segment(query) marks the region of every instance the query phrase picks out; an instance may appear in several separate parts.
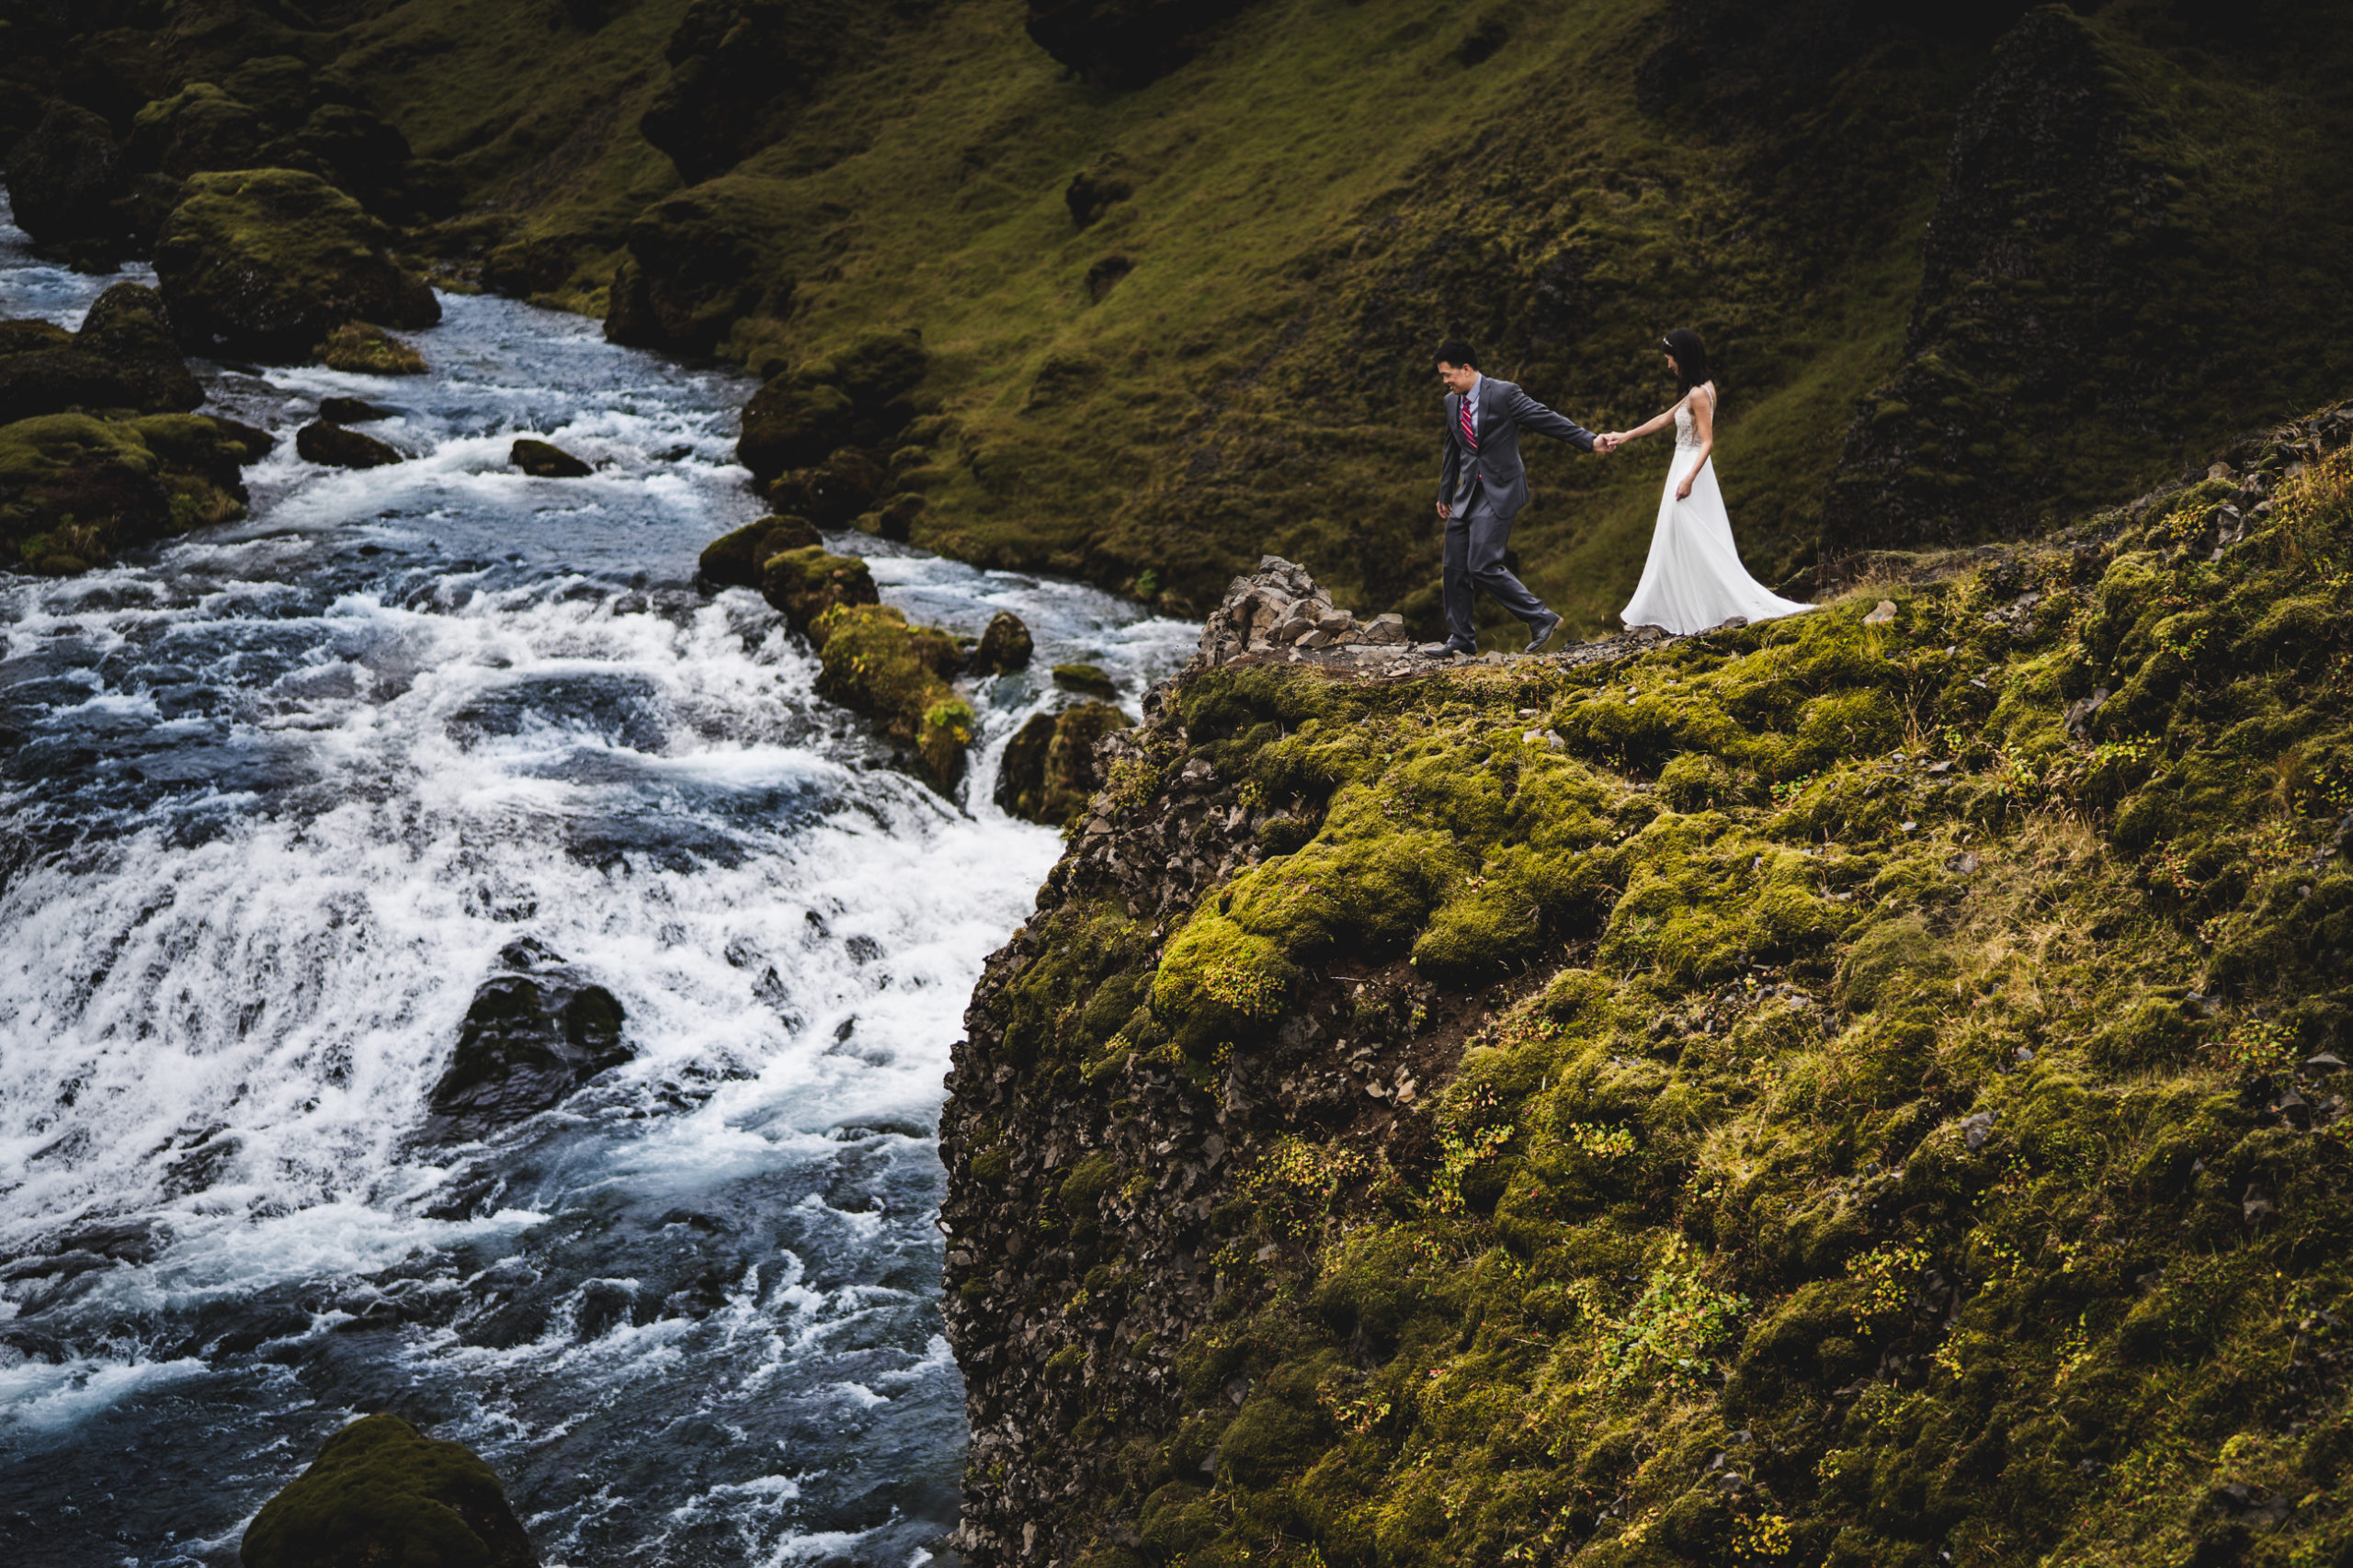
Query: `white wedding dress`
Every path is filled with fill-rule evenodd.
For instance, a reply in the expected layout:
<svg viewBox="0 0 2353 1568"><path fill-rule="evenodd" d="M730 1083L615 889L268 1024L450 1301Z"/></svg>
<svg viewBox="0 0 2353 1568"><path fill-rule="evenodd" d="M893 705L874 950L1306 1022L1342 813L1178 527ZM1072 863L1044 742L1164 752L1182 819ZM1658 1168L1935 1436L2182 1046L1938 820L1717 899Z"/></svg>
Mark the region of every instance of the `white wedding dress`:
<svg viewBox="0 0 2353 1568"><path fill-rule="evenodd" d="M1688 499L1677 500L1675 490L1688 471L1699 447L1688 399L1675 410L1676 447L1665 484L1648 558L1633 597L1620 616L1631 629L1653 624L1677 634L1690 634L1739 617L1754 621L1802 612L1816 607L1779 597L1754 580L1741 562L1711 460L1699 469Z"/></svg>

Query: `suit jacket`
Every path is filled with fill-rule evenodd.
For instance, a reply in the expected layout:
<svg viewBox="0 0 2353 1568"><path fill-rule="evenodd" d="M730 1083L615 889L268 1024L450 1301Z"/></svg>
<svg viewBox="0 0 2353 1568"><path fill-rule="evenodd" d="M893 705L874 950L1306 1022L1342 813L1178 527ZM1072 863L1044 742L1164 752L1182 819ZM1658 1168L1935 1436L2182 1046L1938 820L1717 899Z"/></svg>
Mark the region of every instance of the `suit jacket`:
<svg viewBox="0 0 2353 1568"><path fill-rule="evenodd" d="M1465 447L1460 426L1461 394L1449 392L1446 398L1446 436L1438 497L1449 504L1453 518L1463 516L1476 488L1482 488L1497 515L1508 520L1529 503L1530 495L1517 442L1522 426L1592 451L1595 435L1528 396L1517 384L1484 376L1478 389L1476 421L1478 449L1474 455Z"/></svg>

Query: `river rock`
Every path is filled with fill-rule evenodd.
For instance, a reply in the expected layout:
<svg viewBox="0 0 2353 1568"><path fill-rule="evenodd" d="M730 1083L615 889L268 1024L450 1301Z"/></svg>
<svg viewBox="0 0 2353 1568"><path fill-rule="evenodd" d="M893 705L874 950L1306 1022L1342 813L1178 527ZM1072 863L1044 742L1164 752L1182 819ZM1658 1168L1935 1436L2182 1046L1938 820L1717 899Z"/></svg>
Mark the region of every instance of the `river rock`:
<svg viewBox="0 0 2353 1568"><path fill-rule="evenodd" d="M256 166L262 147L272 138L272 127L261 112L212 84L199 81L170 97L151 101L135 117L126 154L136 167L184 179L197 173Z"/></svg>
<svg viewBox="0 0 2353 1568"><path fill-rule="evenodd" d="M426 374L427 364L417 349L370 324L355 322L337 327L314 351L315 358L329 368L351 373L392 377Z"/></svg>
<svg viewBox="0 0 2353 1568"><path fill-rule="evenodd" d="M16 223L43 244L115 239L124 228L114 204L129 190L121 151L103 117L62 98L52 101L35 128L11 149L5 172Z"/></svg>
<svg viewBox="0 0 2353 1568"><path fill-rule="evenodd" d="M994 614L972 654L970 665L976 671L992 675L1025 669L1032 660L1034 645L1031 633L1020 618L1006 610Z"/></svg>
<svg viewBox="0 0 2353 1568"><path fill-rule="evenodd" d="M510 449L510 462L531 476L556 479L585 477L595 472L591 465L551 443L534 438L524 437L515 440Z"/></svg>
<svg viewBox="0 0 2353 1568"><path fill-rule="evenodd" d="M452 1568L538 1568L540 1561L494 1472L476 1454L459 1443L432 1439L400 1416L381 1413L353 1422L329 1438L310 1468L262 1507L242 1538L242 1568L371 1568L375 1565L433 1564Z"/></svg>
<svg viewBox="0 0 2353 1568"><path fill-rule="evenodd" d="M201 174L188 181L188 197L165 223L155 255L156 272L174 322L186 341L222 342L240 351L287 358L304 358L338 328L358 321L414 329L438 323L441 311L429 287L394 263L386 248L392 233L350 198L313 175L284 168Z"/></svg>
<svg viewBox="0 0 2353 1568"><path fill-rule="evenodd" d="M82 414L58 414L0 425L0 568L63 575L103 564L119 552L195 527L230 520L243 513L244 494L234 471L267 451L269 437L246 426L183 413L107 420Z"/></svg>
<svg viewBox="0 0 2353 1568"><path fill-rule="evenodd" d="M1108 697L1117 693L1117 682L1097 665L1085 662L1054 665L1052 675L1055 683L1068 689L1095 696Z"/></svg>
<svg viewBox="0 0 2353 1568"><path fill-rule="evenodd" d="M787 550L768 558L761 567L760 590L765 599L784 615L795 631L810 636L818 619L828 611L840 607L878 604L880 599L870 570L862 558L833 555L818 545Z"/></svg>
<svg viewBox="0 0 2353 1568"><path fill-rule="evenodd" d="M597 1074L633 1058L622 1037L623 1009L612 994L535 943L514 944L500 956L510 971L494 976L480 986L468 1011L449 1064L429 1096L422 1139L430 1145L474 1140L557 1104Z"/></svg>
<svg viewBox="0 0 2353 1568"><path fill-rule="evenodd" d="M705 548L698 562L700 579L711 587L739 586L758 589L761 585L765 565L772 557L791 550L822 548L822 539L817 529L803 517L770 515L733 531Z"/></svg>
<svg viewBox="0 0 2353 1568"><path fill-rule="evenodd" d="M142 285L122 282L108 290L91 308L79 333L69 335L44 323L0 323L0 423L75 409L155 412L188 410L203 403L204 390L186 368L174 341L158 295Z"/></svg>
<svg viewBox="0 0 2353 1568"><path fill-rule="evenodd" d="M296 450L304 460L320 464L350 469L365 469L399 463L404 460L401 452L378 438L321 420L302 426L297 433Z"/></svg>
<svg viewBox="0 0 2353 1568"><path fill-rule="evenodd" d="M335 424L345 425L373 422L392 417L395 410L357 398L346 396L330 396L321 400L318 412L320 419Z"/></svg>
<svg viewBox="0 0 2353 1568"><path fill-rule="evenodd" d="M1104 702L1086 702L1054 714L1040 714L1028 721L1008 743L1001 763L994 799L1010 815L1060 828L1075 818L1104 783L1104 770L1097 747L1105 735L1131 726L1133 722L1117 708Z"/></svg>

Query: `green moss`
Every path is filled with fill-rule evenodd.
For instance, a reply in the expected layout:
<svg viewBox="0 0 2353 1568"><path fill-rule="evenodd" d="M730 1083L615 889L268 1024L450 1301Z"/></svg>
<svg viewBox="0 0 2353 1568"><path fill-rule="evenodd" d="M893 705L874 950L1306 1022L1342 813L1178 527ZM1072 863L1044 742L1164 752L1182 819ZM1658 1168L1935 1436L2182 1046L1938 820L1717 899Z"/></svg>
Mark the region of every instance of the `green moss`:
<svg viewBox="0 0 2353 1568"><path fill-rule="evenodd" d="M428 368L421 353L410 345L370 324L348 322L332 331L315 350L318 360L331 369L355 373L392 377L425 374Z"/></svg>
<svg viewBox="0 0 2353 1568"><path fill-rule="evenodd" d="M817 688L823 696L882 719L887 734L912 746L930 778L942 784L951 783L961 771L973 725L972 709L949 685L949 676L960 666L961 654L952 637L933 628L910 626L902 611L880 605L838 604L817 617L811 631L823 664ZM810 553L795 551L779 561Z"/></svg>
<svg viewBox="0 0 2353 1568"><path fill-rule="evenodd" d="M331 1437L308 1471L263 1506L244 1535L241 1560L252 1568L301 1568L318 1562L370 1562L438 1564L449 1568L520 1568L537 1560L491 1469L460 1444L431 1440L398 1416L379 1414L355 1422Z"/></svg>
<svg viewBox="0 0 2353 1568"><path fill-rule="evenodd" d="M795 631L815 639L817 623L829 610L847 606L871 606L880 602L870 570L862 558L830 554L819 544L793 545L766 558L758 566L758 585L766 600L785 616ZM731 535L711 548L725 544L738 536Z"/></svg>
<svg viewBox="0 0 2353 1568"><path fill-rule="evenodd" d="M1387 687L1267 669L1196 674L1174 696L1182 744L1155 730L1136 804L1192 756L1293 811L1305 836L1213 886L1165 934L1088 903L1048 908L993 1009L1030 1062L1094 1061L1128 998L1087 999L1149 978L1150 1020L1183 1055L1230 1105L1283 1094L1251 1071L1298 1024L1442 1060L1441 1012L1470 1031L1449 1081L1426 1084L1426 1152L1269 1111L1225 1121L1235 1172L1211 1199L1219 1308L1176 1359L1184 1408L1163 1428L1165 1464L1120 1474L1152 1561L1891 1562L1942 1551L1982 1563L2330 1561L2353 1540L2353 1521L2316 1483L2353 1449L2353 1409L2334 1373L2353 1249L2353 1177L2335 1057L2353 1048L2353 877L2339 869L2353 799L2353 452L2270 462L2273 506L2223 557L2143 546L2169 521L2072 540L1899 596L1894 622L1863 626L1879 587L1808 616L1587 670L1475 669ZM1339 985L1410 955L1430 1016ZM2219 1486L2295 1504L2241 1543ZM1084 1088L1038 1087L1082 1119L1125 1063ZM1294 1084L1335 1064L1305 1045L1272 1069ZM2067 712L2098 687L2113 694L2087 725ZM1564 745L1528 744L1529 708ZM1215 1452L1214 1492L1189 1478Z"/></svg>

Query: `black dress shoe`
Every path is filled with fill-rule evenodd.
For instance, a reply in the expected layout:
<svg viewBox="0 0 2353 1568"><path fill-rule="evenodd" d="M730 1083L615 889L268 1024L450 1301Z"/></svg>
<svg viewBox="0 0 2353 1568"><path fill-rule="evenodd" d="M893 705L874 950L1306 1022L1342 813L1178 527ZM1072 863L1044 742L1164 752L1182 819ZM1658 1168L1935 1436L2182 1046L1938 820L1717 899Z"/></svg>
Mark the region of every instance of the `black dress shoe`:
<svg viewBox="0 0 2353 1568"><path fill-rule="evenodd" d="M1551 641L1562 623L1561 618L1556 615L1538 627L1531 627L1529 641L1525 651L1530 654L1539 652Z"/></svg>
<svg viewBox="0 0 2353 1568"><path fill-rule="evenodd" d="M1467 654L1473 651L1471 647L1449 641L1422 645L1417 651L1422 656L1436 657L1450 657Z"/></svg>

